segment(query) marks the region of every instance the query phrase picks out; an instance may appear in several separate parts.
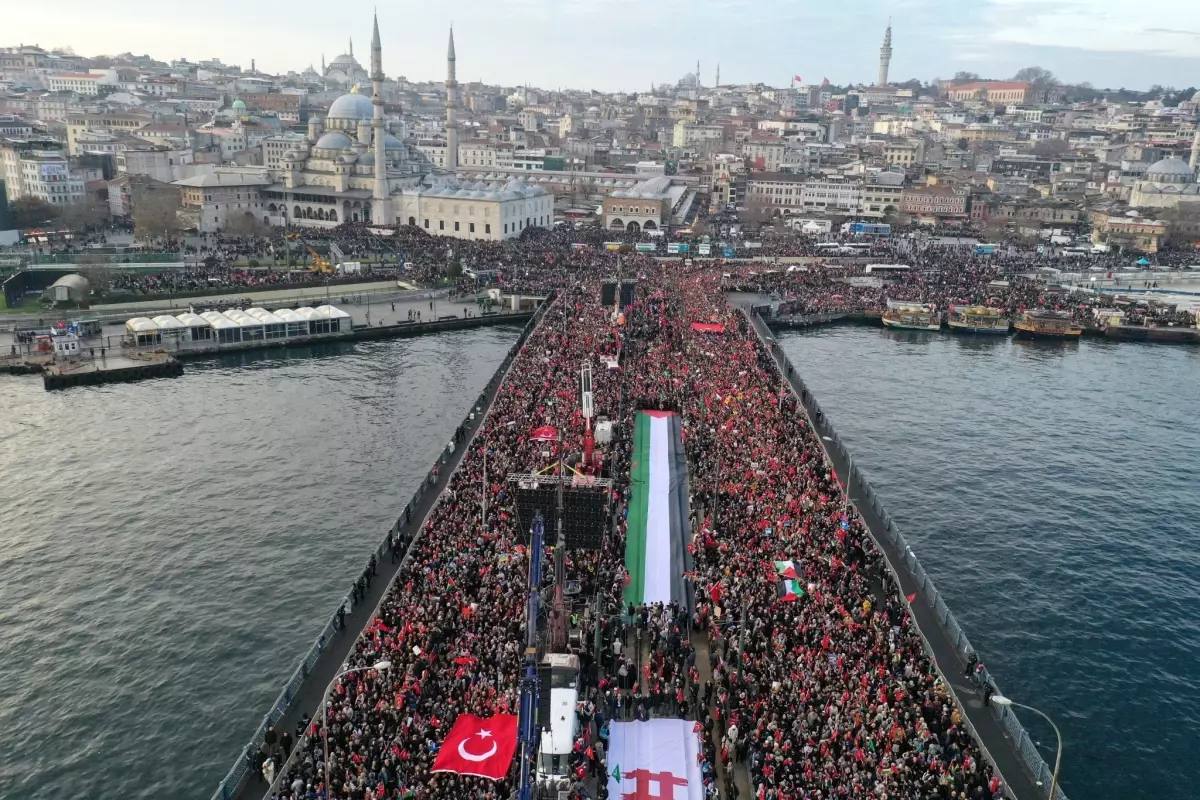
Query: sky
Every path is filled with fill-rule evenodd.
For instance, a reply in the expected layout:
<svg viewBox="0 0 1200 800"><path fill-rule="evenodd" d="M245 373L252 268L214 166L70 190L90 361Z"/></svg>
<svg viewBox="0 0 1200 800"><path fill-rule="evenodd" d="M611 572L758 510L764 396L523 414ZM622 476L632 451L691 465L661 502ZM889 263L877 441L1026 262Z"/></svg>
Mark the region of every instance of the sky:
<svg viewBox="0 0 1200 800"><path fill-rule="evenodd" d="M459 82L638 92L656 83L673 83L700 64L702 84L712 86L719 61L722 84L758 82L785 87L795 74L807 82L874 83L883 33L890 17L894 28L890 80L949 78L960 69L1003 80L1025 66L1042 66L1067 83L1091 82L1095 87L1145 89L1154 84L1182 88L1200 84L1200 0L997 0L849 0L844 4L801 0L445 0L433 4L404 1L378 7L385 73L415 81L444 79L447 31L454 24ZM329 0L289 0L285 3L208 0L200 5L131 0L56 0L52 18L39 3L15 0L3 11L3 46L22 44L72 48L81 55L147 53L158 60L214 58L249 69L252 57L264 72L299 71L345 52L352 37L357 60L368 67L372 6L355 10Z"/></svg>

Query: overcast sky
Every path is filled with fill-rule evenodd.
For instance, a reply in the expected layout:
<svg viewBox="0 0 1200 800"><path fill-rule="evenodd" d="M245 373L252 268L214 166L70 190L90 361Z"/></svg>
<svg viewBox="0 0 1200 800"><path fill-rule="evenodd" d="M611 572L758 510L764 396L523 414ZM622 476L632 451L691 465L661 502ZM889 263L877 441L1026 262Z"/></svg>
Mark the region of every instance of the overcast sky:
<svg viewBox="0 0 1200 800"><path fill-rule="evenodd" d="M961 69L1006 79L1023 66L1043 66L1067 82L1090 81L1099 88L1200 85L1200 0L894 0L851 0L845 3L782 0L444 0L436 3L390 2L379 7L385 73L414 80L443 79L447 29L454 21L459 80L604 90L642 90L654 83L674 82L700 62L702 82L711 86L719 60L722 83L757 82L785 86L795 73L808 82L874 82L882 37L889 15L893 20L892 80L946 78ZM45 5L24 0L14 0L4 9L4 43L72 47L78 54L148 53L159 60L216 58L248 68L252 57L264 72L298 70L345 52L352 36L358 61L368 67L372 6L317 0L289 0L275 3L217 0L180 5L142 0L57 0L49 16Z"/></svg>

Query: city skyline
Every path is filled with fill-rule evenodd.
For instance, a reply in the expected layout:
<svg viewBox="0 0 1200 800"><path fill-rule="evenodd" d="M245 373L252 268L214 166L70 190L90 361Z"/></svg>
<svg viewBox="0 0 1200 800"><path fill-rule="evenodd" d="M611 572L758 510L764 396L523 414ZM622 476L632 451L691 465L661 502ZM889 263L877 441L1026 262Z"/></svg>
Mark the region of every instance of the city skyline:
<svg viewBox="0 0 1200 800"><path fill-rule="evenodd" d="M469 0L440 7L416 19L400 6L379 8L385 74L420 82L442 80L447 30L455 21L460 81L607 91L644 91L652 84L673 83L700 63L702 84L713 85L719 62L724 84L757 83L785 86L795 74L817 84L827 77L837 85L872 83L878 67L879 47L890 16L894 30L890 80L949 78L961 70L1003 80L1028 65L1044 66L1066 83L1089 82L1099 88L1145 89L1154 84L1182 88L1194 85L1200 66L1200 8L1176 0L1149 0L1140 7L1147 22L1130 26L1116 0L990 0L974 6L953 6L946 0L865 1L851 18L830 7L808 7L777 0L749 3L727 0L686 4L677 0L638 10L637 24L609 34L622 13L635 8L624 0L602 0L584 6L526 0L502 8ZM222 0L206 5L207 17L188 16L171 25L173 11L158 8L147 18L140 0L114 0L98 20L94 5L67 0L65 12L50 29L41 13L26 4L9 11L15 43L71 48L82 56L147 53L159 61L217 59L249 69L252 58L262 72L277 74L301 70L344 53L348 39L357 39L361 63L371 34L369 14L340 15L336 23L321 22L328 10L309 0L297 0L283 19L270 7L246 7Z"/></svg>

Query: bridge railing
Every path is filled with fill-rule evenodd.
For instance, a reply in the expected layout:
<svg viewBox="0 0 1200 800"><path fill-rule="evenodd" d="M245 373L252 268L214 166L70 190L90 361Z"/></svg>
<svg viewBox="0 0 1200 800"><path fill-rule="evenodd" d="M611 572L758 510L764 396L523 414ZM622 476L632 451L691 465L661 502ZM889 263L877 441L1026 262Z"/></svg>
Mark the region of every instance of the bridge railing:
<svg viewBox="0 0 1200 800"><path fill-rule="evenodd" d="M940 624L964 661L975 651L947 604L877 495L869 481L855 464L829 419L782 349L777 349L775 354L786 373L784 380L791 382L807 412L810 421L825 447L836 450L850 466L846 478L846 491L854 496L852 503L858 510L866 504L884 524L882 532L903 555L905 565L918 583L920 592L930 603ZM1013 741L1027 771L1042 788L1048 800L1068 800L1061 787L1057 788L1052 799L1048 797L1053 771L1042 757L1035 744L1011 708L992 705L991 709ZM742 308L752 327L763 340L774 340L761 316ZM962 718L972 736L995 769L995 761L965 713ZM996 694L1002 694L993 677L984 667L981 678L982 682L990 685ZM889 563L896 585L900 585L894 566ZM908 607L907 599L901 592L902 602ZM951 682L942 674L948 688ZM935 663L940 674L943 666Z"/></svg>
<svg viewBox="0 0 1200 800"><path fill-rule="evenodd" d="M218 785L211 800L229 800L249 775L255 755L261 747L267 731L291 710L293 701L332 637L338 630L338 611L344 608L348 611L354 608L353 584L340 601L314 641L284 685L280 693L233 765ZM518 339L491 377L464 420L464 426L484 403L489 392L496 388L527 339L556 296L552 292L523 329ZM438 481L435 473L454 451L455 447L451 442L438 455L434 465L423 479L405 508L411 510L418 508L425 495ZM403 518L397 520L371 554L380 564L389 552L390 542L406 522ZM406 545L405 559L418 537L411 534ZM293 748L292 757L296 756L300 750L298 746ZM280 776L287 770L281 767Z"/></svg>

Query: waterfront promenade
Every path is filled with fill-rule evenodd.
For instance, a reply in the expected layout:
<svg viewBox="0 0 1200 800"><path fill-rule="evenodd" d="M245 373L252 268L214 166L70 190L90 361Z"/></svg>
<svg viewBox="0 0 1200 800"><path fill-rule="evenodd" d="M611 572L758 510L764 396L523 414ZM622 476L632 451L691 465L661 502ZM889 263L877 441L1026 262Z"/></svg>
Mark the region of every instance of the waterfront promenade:
<svg viewBox="0 0 1200 800"><path fill-rule="evenodd" d="M914 598L907 603L936 666L953 693L969 722L975 737L1017 800L1048 797L1049 785L1038 781L1046 766L1039 756L1031 766L1029 753L1025 751L996 707L986 706L972 679L966 677L967 660L963 646L965 636L916 560L916 556L891 530L891 522L862 474L852 463L852 456L842 447L832 426L803 382L799 371L779 348L766 324L758 314L747 312L754 331L770 352L777 368L798 400L808 422L819 436L825 455L842 480L849 499L887 561L902 594ZM1055 793L1058 800L1066 800L1061 790ZM958 635L952 634L947 622L951 622Z"/></svg>

